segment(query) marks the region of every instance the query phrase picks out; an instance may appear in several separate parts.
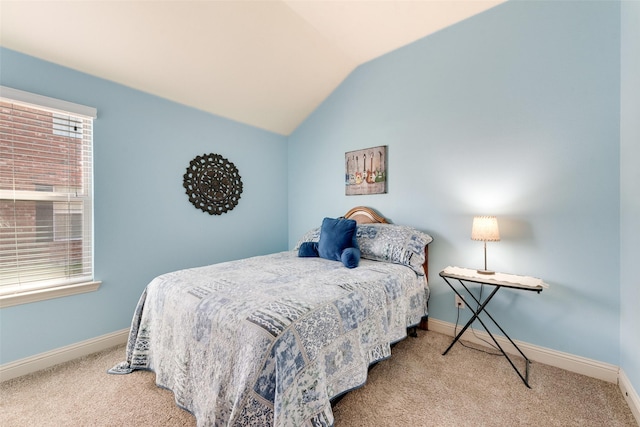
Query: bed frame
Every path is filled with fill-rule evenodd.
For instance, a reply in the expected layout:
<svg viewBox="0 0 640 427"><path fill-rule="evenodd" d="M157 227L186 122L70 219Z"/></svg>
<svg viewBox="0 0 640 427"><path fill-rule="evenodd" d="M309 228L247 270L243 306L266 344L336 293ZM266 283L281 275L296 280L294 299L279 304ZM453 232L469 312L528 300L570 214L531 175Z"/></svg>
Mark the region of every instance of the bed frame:
<svg viewBox="0 0 640 427"><path fill-rule="evenodd" d="M390 223L387 219L371 208L363 206L358 206L349 210L344 216L344 218L355 220L358 224L377 223ZM425 275L425 277L428 277L428 249L429 245L425 245L425 260L423 264ZM428 317L424 317L421 321L418 327L422 330L428 330ZM410 335L416 337L415 330L410 333Z"/></svg>

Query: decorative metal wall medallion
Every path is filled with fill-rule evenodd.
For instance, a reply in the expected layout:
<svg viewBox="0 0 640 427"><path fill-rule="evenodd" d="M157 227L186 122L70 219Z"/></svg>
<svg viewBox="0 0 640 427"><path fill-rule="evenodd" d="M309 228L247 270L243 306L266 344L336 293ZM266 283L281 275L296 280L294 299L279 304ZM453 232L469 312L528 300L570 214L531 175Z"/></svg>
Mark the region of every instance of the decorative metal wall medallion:
<svg viewBox="0 0 640 427"><path fill-rule="evenodd" d="M211 153L195 157L190 163L184 176L183 184L190 201L196 208L213 215L219 215L231 210L238 204L243 188L242 180L235 165L220 155Z"/></svg>

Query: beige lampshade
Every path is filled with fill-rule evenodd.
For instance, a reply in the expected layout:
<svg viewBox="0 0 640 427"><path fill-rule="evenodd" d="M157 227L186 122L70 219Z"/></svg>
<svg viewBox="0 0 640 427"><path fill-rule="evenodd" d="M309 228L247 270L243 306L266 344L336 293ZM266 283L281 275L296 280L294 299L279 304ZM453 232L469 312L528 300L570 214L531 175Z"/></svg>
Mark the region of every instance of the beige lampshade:
<svg viewBox="0 0 640 427"><path fill-rule="evenodd" d="M499 241L500 239L498 224L496 216L475 216L473 220L471 239L473 240L488 241Z"/></svg>

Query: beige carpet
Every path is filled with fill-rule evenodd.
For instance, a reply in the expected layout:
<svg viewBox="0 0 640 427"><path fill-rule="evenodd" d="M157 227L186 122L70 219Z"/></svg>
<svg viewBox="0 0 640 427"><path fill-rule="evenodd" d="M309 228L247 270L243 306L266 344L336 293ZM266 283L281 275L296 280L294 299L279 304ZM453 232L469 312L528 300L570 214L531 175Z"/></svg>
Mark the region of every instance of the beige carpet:
<svg viewBox="0 0 640 427"><path fill-rule="evenodd" d="M533 362L530 375L531 389L526 388L505 359L466 348L457 343L446 357L440 355L452 338L437 333L419 331L419 339L408 338L394 347L392 358L372 367L366 386L348 394L334 406L336 427L349 426L608 426L638 426L620 391L619 386ZM3 427L40 426L195 426L195 418L175 405L172 393L155 385L155 375L150 372L140 372L119 376L106 374L106 370L124 358L124 346L112 349L35 374L5 382L0 385L0 423Z"/></svg>

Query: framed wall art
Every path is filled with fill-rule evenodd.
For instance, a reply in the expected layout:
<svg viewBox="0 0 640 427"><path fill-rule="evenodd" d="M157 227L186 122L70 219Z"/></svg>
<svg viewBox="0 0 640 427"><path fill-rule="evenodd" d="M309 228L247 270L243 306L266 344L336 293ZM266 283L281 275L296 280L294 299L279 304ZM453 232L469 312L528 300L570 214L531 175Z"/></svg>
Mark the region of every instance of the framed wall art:
<svg viewBox="0 0 640 427"><path fill-rule="evenodd" d="M387 192L387 146L379 146L370 148L347 152L345 154L345 195L383 194Z"/></svg>

